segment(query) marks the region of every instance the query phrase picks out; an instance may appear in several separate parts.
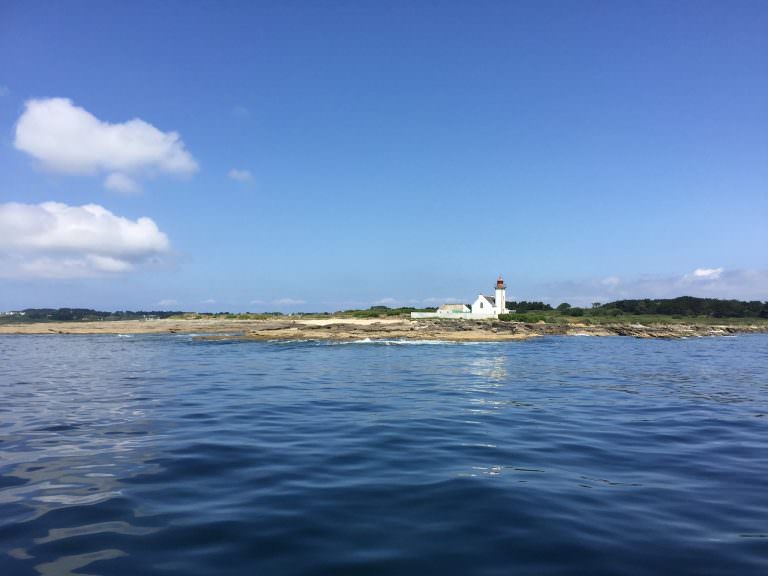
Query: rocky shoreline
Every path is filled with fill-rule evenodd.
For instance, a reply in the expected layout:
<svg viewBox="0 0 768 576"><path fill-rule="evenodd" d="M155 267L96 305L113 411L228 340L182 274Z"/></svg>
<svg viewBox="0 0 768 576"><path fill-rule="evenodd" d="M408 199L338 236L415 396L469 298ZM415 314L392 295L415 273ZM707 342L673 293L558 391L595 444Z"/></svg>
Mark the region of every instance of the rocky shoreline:
<svg viewBox="0 0 768 576"><path fill-rule="evenodd" d="M678 339L690 337L725 336L740 333L768 332L768 326L744 326L679 324L661 325L623 324L591 325L530 323L489 321L441 320L418 320L393 323L373 323L364 325L343 323L323 325L303 325L297 322L274 322L250 329L237 336L206 335L198 338L205 339L225 339L278 340L295 339L349 341L365 339L420 340L464 342L484 342L522 340L549 335L580 336L626 336L638 338L653 338Z"/></svg>
<svg viewBox="0 0 768 576"><path fill-rule="evenodd" d="M522 340L549 335L582 336L626 336L638 338L655 338L676 339L692 337L721 336L748 333L768 333L768 325L649 324L614 323L597 325L591 324L555 324L514 322L429 319L368 319L330 318L326 319L285 319L263 320L209 319L173 319L148 321L142 320L107 322L34 323L0 325L0 334L156 334L169 333L192 334L202 340L317 340L350 341L369 339L418 340L464 342L485 342Z"/></svg>

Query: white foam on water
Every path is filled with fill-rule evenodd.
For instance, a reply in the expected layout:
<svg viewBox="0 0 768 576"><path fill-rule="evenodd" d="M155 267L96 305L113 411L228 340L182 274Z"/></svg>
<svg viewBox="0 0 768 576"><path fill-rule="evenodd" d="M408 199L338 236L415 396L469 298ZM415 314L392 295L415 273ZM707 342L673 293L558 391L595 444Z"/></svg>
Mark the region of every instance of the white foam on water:
<svg viewBox="0 0 768 576"><path fill-rule="evenodd" d="M338 344L366 344L389 345L467 345L494 344L497 342L474 342L464 341L460 342L441 340L422 340L400 339L377 339L365 338L363 339L345 342L338 342Z"/></svg>
<svg viewBox="0 0 768 576"><path fill-rule="evenodd" d="M356 340L339 340L317 339L274 339L266 340L267 343L276 344L314 344L320 346L334 346L367 345L400 346L417 345L460 345L464 346L496 344L501 344L504 342L464 341L430 340L386 339L380 339L365 338Z"/></svg>

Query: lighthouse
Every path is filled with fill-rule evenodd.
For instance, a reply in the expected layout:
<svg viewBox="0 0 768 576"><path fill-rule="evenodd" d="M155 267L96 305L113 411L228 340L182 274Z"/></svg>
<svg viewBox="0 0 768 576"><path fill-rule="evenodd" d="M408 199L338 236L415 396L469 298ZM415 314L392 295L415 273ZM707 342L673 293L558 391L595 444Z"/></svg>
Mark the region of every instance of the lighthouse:
<svg viewBox="0 0 768 576"><path fill-rule="evenodd" d="M472 305L471 310L471 318L494 318L501 314L507 313L506 306L506 286L503 278L500 274L496 282L494 295L486 295L480 294Z"/></svg>
<svg viewBox="0 0 768 576"><path fill-rule="evenodd" d="M436 313L428 312L411 312L411 318L423 318L444 317L448 316L457 319L473 319L480 320L497 318L499 314L504 314L508 313L506 306L506 286L502 275L499 275L496 282L494 295L487 295L479 294L469 310L465 304L443 304Z"/></svg>
<svg viewBox="0 0 768 576"><path fill-rule="evenodd" d="M495 304L496 314L502 314L506 313L506 287L502 275L499 275L496 283L495 294Z"/></svg>

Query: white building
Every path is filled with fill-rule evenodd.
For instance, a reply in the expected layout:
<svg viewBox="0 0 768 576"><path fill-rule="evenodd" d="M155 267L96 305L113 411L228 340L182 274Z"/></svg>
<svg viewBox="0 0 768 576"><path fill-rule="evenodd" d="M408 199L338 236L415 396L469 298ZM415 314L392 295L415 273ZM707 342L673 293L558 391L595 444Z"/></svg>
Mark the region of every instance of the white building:
<svg viewBox="0 0 768 576"><path fill-rule="evenodd" d="M494 296L479 295L473 304L471 311L473 315L489 316L496 317L500 314L506 313L506 287L502 276L500 275L497 279Z"/></svg>
<svg viewBox="0 0 768 576"><path fill-rule="evenodd" d="M451 317L457 314L462 314L471 313L471 308L464 304L442 304L438 309L436 313L439 316Z"/></svg>
<svg viewBox="0 0 768 576"><path fill-rule="evenodd" d="M501 274L497 280L495 288L495 294L492 296L480 294L470 308L463 304L444 304L434 313L427 313L411 312L411 318L450 318L473 319L484 319L497 318L499 314L503 314L507 312L506 305L506 287Z"/></svg>

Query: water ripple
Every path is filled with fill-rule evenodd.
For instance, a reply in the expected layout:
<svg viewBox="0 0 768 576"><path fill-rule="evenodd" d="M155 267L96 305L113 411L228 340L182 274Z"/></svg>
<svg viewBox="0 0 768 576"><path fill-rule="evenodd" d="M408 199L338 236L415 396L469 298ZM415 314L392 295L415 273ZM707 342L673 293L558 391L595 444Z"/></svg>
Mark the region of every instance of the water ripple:
<svg viewBox="0 0 768 576"><path fill-rule="evenodd" d="M768 470L768 379L768 336L666 342L613 338L543 338L535 341L466 345L365 341L340 345L318 342L208 342L177 336L2 336L0 344L0 574L398 574L407 573L486 574L767 574L768 568L768 497L764 488Z"/></svg>

